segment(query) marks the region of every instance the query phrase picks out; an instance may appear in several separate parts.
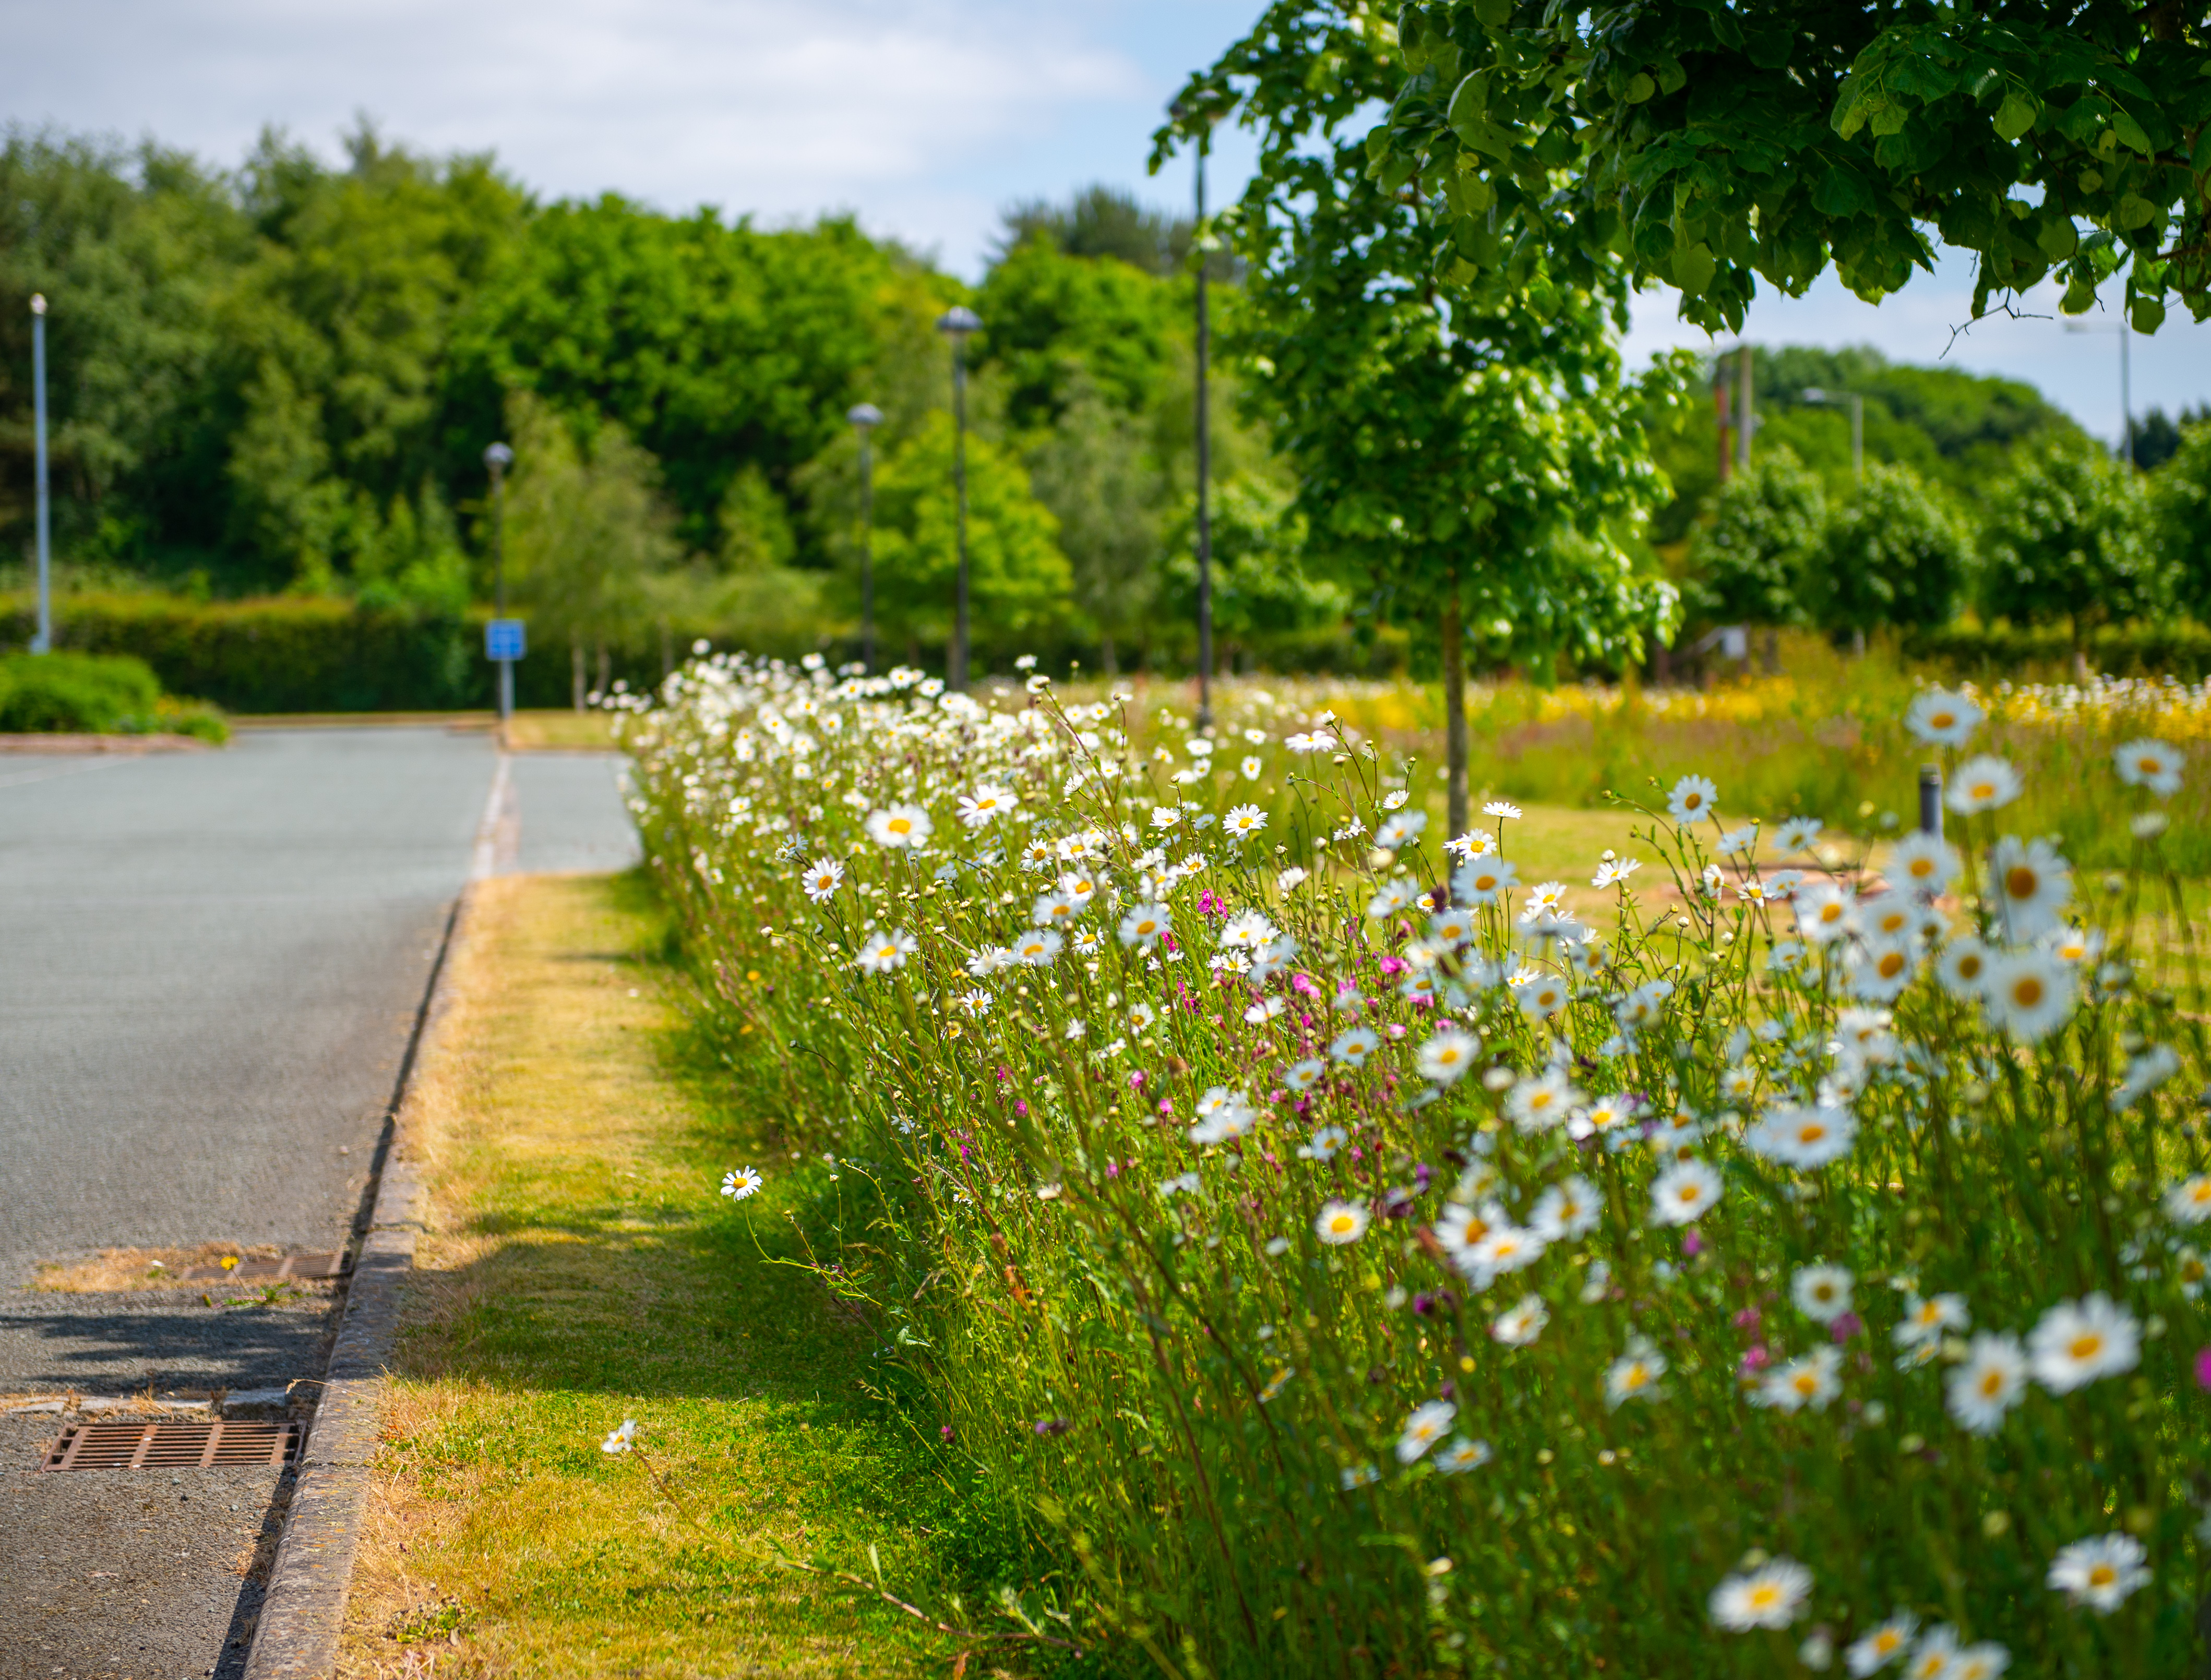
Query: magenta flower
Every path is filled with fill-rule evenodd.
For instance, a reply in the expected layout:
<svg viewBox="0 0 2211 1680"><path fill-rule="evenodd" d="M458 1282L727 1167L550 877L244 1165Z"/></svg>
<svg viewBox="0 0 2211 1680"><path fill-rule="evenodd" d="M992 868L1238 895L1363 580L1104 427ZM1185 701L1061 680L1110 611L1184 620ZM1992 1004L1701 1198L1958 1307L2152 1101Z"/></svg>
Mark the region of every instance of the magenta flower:
<svg viewBox="0 0 2211 1680"><path fill-rule="evenodd" d="M1829 1329L1832 1339L1838 1345L1862 1333L1864 1327L1863 1321L1854 1312L1845 1311L1830 1321Z"/></svg>
<svg viewBox="0 0 2211 1680"><path fill-rule="evenodd" d="M1683 1254L1692 1257L1700 1254L1706 1245L1699 1230L1693 1227L1685 1233L1681 1245Z"/></svg>

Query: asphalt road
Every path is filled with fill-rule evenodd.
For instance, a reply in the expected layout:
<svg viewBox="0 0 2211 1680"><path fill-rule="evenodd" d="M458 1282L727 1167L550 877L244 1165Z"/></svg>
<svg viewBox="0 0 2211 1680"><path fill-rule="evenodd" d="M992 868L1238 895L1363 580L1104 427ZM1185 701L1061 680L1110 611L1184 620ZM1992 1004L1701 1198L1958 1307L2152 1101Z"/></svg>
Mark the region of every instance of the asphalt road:
<svg viewBox="0 0 2211 1680"><path fill-rule="evenodd" d="M81 1260L106 1248L186 1247L215 1241L321 1250L342 1246L359 1214L383 1117L451 906L467 876L497 762L487 738L437 727L245 730L222 752L177 755L0 758L0 1396L70 1389L92 1394L248 1388L320 1374L336 1302L327 1285L266 1305L236 1290L67 1295L26 1289L42 1262ZM209 1676L233 1669L258 1585L239 1572L267 1513L276 1473L197 1472L148 1496L144 1472L35 1473L59 1419L17 1417L0 1428L0 1604L101 1603L128 1619L0 1616L0 1675ZM501 866L534 870L619 869L637 856L611 754L542 754L514 758Z"/></svg>

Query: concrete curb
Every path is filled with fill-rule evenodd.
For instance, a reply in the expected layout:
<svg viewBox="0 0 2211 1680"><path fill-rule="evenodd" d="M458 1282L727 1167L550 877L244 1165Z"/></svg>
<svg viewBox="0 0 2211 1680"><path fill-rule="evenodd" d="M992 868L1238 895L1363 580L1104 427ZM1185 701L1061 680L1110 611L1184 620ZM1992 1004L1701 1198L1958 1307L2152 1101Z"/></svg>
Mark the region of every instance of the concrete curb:
<svg viewBox="0 0 2211 1680"><path fill-rule="evenodd" d="M409 1148L415 1070L434 1046L450 1002L452 958L464 942L476 885L497 868L499 831L510 810L510 768L501 754L481 827L469 880L453 905L403 1066L386 1129L373 1212L352 1272L343 1314L244 1671L245 1680L329 1680L336 1673L345 1608L366 1513L373 1459L377 1449L385 1373L423 1221L419 1164L402 1156Z"/></svg>

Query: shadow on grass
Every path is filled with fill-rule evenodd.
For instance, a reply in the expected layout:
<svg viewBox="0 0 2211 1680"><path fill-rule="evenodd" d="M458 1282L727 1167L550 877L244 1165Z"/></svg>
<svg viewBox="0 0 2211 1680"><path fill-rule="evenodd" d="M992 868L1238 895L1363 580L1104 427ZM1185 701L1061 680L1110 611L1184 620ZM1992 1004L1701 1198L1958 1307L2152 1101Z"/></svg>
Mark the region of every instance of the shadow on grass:
<svg viewBox="0 0 2211 1680"><path fill-rule="evenodd" d="M882 1340L804 1267L802 1230L819 1218L828 1170L793 1162L765 1091L666 1006L685 982L651 885L634 875L518 888L548 895L553 927L533 936L520 919L486 930L526 1000L472 1027L486 1042L463 1050L499 1070L469 1100L484 1105L442 1149L441 1173L463 1187L395 1360L396 1400L385 1453L403 1519L438 1528L437 1594L387 1594L384 1637L401 1642L452 1628L493 1631L494 1647L524 1659L542 1647L518 1629L566 1628L571 1641L612 1640L647 1673L749 1671L693 1665L777 1650L772 1672L947 1673L960 1650L974 1647L971 1674L1096 1671L1003 1637L961 1641L927 1622L1003 1637L1015 1625L995 1608L1000 1587L1027 1588L1040 1568L992 1490L934 1438L936 1421L896 1400ZM778 1565L775 1554L874 1580L928 1613L924 1621L851 1584ZM744 1164L767 1171L768 1188L741 1206L718 1194L724 1172ZM627 1460L601 1452L606 1433L633 1417L640 1454ZM609 918L634 941L608 940Z"/></svg>

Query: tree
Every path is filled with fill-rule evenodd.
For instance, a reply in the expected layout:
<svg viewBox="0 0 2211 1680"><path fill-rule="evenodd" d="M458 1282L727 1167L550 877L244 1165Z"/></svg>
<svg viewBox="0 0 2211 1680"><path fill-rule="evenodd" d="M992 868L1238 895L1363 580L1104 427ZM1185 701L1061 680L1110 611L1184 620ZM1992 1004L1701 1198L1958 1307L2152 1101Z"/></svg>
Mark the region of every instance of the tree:
<svg viewBox="0 0 2211 1680"><path fill-rule="evenodd" d="M2153 471L2172 459L2180 450L2185 432L2211 418L2211 405L2201 405L2181 410L2176 417L2168 417L2160 408L2153 408L2133 425L2132 454L2135 465L2143 471Z"/></svg>
<svg viewBox="0 0 2211 1680"><path fill-rule="evenodd" d="M2064 311L2081 313L2123 266L2127 315L2139 330L2154 331L2173 291L2202 318L2211 311L2211 205L2197 190L2193 150L2211 112L2211 50L2181 6L1997 0L1984 6L1902 8L1863 0L1742 0L1728 7L1541 0L1414 0L1399 13L1390 112L1369 137L1372 167L1386 188L1418 183L1480 294L1502 299L1544 267L1556 281L1587 286L1618 251L1637 282L1666 281L1681 288L1685 317L1711 329L1739 329L1757 277L1796 296L1832 262L1857 294L1877 300L1932 263L1927 229L1978 256L1975 315L1998 293L2023 291L2055 270L2065 281Z"/></svg>
<svg viewBox="0 0 2211 1680"><path fill-rule="evenodd" d="M1259 136L1259 169L1223 227L1248 262L1247 297L1223 339L1246 370L1252 399L1275 417L1277 442L1295 469L1311 556L1377 585L1392 611L1439 649L1445 690L1450 819L1456 832L1467 822L1465 656L1521 659L1548 671L1560 657L1614 661L1639 656L1644 636L1669 628L1676 601L1631 540L1665 488L1643 441L1644 390L1622 378L1612 325L1625 319L1625 284L1615 263L1582 264L1582 279L1554 275L1539 260L1505 293L1469 293L1446 256L1447 238L1405 178L1378 180L1342 126L1397 82L1389 26L1354 0L1277 0L1245 38L1185 88L1176 121L1155 142L1154 163L1233 110ZM1678 388L1678 362L1657 378L1662 391Z"/></svg>
<svg viewBox="0 0 2211 1680"><path fill-rule="evenodd" d="M1214 625L1219 658L1233 662L1238 650L1342 623L1354 604L1350 591L1335 579L1313 575L1306 565L1307 523L1297 511L1294 492L1257 473L1244 472L1216 484L1211 505ZM1174 622L1194 625L1197 578L1194 541L1195 494L1186 493L1169 535L1162 578L1164 601Z"/></svg>
<svg viewBox="0 0 2211 1680"><path fill-rule="evenodd" d="M949 642L957 570L957 529L953 476L954 417L941 410L931 414L912 439L881 461L876 473L875 559L877 610L887 637L903 637L916 652L921 641ZM966 443L972 628L978 644L1001 644L1047 628L1064 612L1070 584L1068 562L1056 545L1057 520L1032 493L1028 476L1011 452L971 432Z"/></svg>
<svg viewBox="0 0 2211 1680"><path fill-rule="evenodd" d="M2070 623L2076 672L2085 674L2085 633L2094 622L2119 621L2163 607L2170 593L2149 538L2147 494L2140 474L2086 441L2050 445L2035 452L2018 473L1996 489L1982 535L1984 607L1991 615L2032 624L2063 619Z"/></svg>
<svg viewBox="0 0 2211 1680"><path fill-rule="evenodd" d="M1947 499L1906 467L1871 463L1863 481L1830 519L1821 564L1811 580L1814 610L1824 628L1851 631L1860 638L1881 625L1932 627L1950 619L1971 564L1972 540Z"/></svg>
<svg viewBox="0 0 2211 1680"><path fill-rule="evenodd" d="M2201 621L2211 621L2211 416L2184 425L2178 446L2170 459L2151 476L2148 487L2154 545L2171 566L2177 605Z"/></svg>
<svg viewBox="0 0 2211 1680"><path fill-rule="evenodd" d="M516 455L505 504L505 542L509 582L540 645L569 644L580 676L584 647L633 636L650 618L655 583L665 578L681 558L671 512L661 497L657 462L615 422L603 423L586 448L559 411L526 391L510 399L506 427Z"/></svg>
<svg viewBox="0 0 2211 1680"><path fill-rule="evenodd" d="M1059 546L1069 563L1073 602L1099 633L1104 668L1109 676L1118 674L1118 649L1134 633L1154 595L1165 483L1149 453L1142 420L1112 406L1086 380L1079 383L1054 427L1028 454L1033 494L1057 521Z"/></svg>
<svg viewBox="0 0 2211 1680"><path fill-rule="evenodd" d="M1689 556L1697 577L1691 600L1698 615L1713 622L1775 628L1808 623L1807 591L1814 565L1827 537L1828 510L1820 481L1785 447L1766 450L1750 468L1735 474L1719 492L1711 523L1694 535Z"/></svg>
<svg viewBox="0 0 2211 1680"><path fill-rule="evenodd" d="M1046 238L1034 237L1014 249L989 273L976 303L985 326L974 358L978 370L997 370L1004 381L1006 420L1018 431L1050 426L1069 400L1075 381L1084 378L1107 402L1129 413L1146 408L1167 372L1185 311L1176 298L1188 294L1114 258L1064 255Z"/></svg>
<svg viewBox="0 0 2211 1680"><path fill-rule="evenodd" d="M1178 274L1190 247L1193 228L1189 218L1169 215L1140 204L1131 193L1101 184L1077 191L1063 207L1044 198L1018 202L1003 217L1006 231L993 259L1002 263L1017 249L1041 237L1065 256L1080 258L1108 257L1157 276Z"/></svg>

